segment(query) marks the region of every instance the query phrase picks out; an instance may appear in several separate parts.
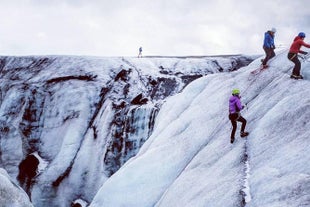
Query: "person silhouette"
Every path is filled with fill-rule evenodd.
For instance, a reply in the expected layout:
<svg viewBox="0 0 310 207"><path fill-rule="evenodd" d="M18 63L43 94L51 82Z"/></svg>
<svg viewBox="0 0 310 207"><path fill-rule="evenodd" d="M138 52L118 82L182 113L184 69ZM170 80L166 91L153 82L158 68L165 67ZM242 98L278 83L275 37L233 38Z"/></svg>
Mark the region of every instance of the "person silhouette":
<svg viewBox="0 0 310 207"><path fill-rule="evenodd" d="M294 79L303 79L303 76L300 75L301 64L298 58L298 53L300 53L305 55L308 53L299 49L303 46L310 48L310 44L305 43L304 40L304 39L306 36L304 32L300 32L294 39L294 40L291 46L287 58L295 64L292 73L290 77Z"/></svg>
<svg viewBox="0 0 310 207"><path fill-rule="evenodd" d="M275 55L274 48L275 50L274 40L274 36L276 32L276 30L277 29L273 28L272 29L266 32L265 31L264 40L263 48L265 52L265 57L262 61L262 65L263 69L267 68L268 67L267 63L270 59L274 57Z"/></svg>
<svg viewBox="0 0 310 207"><path fill-rule="evenodd" d="M241 97L239 96L240 92L239 89L233 89L232 91L232 95L229 100L229 118L231 122L233 128L231 134L231 144L234 142L235 138L235 134L237 127L237 121L242 123L240 134L241 137L245 137L248 136L249 133L245 131L246 123L247 123L246 119L241 116L240 111L245 107L243 106L242 105L240 99Z"/></svg>
<svg viewBox="0 0 310 207"><path fill-rule="evenodd" d="M142 59L142 47L140 47L139 50L138 58L141 57Z"/></svg>

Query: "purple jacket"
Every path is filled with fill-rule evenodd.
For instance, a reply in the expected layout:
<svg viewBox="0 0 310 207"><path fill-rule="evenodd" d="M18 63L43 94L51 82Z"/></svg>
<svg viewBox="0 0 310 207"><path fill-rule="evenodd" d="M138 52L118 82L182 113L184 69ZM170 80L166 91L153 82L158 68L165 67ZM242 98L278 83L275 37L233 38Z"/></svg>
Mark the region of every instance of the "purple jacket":
<svg viewBox="0 0 310 207"><path fill-rule="evenodd" d="M238 113L242 108L242 103L241 105L240 97L238 96L234 96L234 95L230 97L229 102L229 112L230 114L234 113Z"/></svg>

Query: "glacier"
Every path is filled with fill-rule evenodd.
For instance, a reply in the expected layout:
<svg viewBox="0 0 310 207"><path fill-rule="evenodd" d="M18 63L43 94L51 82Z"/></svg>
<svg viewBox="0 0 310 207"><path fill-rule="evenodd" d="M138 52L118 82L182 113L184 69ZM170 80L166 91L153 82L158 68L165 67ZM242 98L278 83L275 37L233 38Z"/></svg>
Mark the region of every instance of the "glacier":
<svg viewBox="0 0 310 207"><path fill-rule="evenodd" d="M271 61L268 69L256 75L250 73L261 65L260 57L234 56L202 57L150 57L142 58L118 57L40 56L0 57L0 166L1 206L58 206L62 207L74 205L97 207L107 206L114 207L168 207L172 206L205 207L297 207L310 206L310 167L308 163L310 156L309 144L310 94L310 57L302 59L302 73L305 80L294 80L289 78L293 65L287 58L287 50L280 50ZM230 144L231 123L228 119L228 101L232 88L239 88L245 108L241 114L248 120L247 129L251 134L245 139L236 136L235 144Z"/></svg>
<svg viewBox="0 0 310 207"><path fill-rule="evenodd" d="M310 67L309 58L302 60L302 73L305 80L294 80L289 78L293 65L287 58L287 50L277 51L277 56L270 61L270 68L256 75L249 73L260 66L260 58L237 71L207 75L192 82L180 93L168 98L161 108L156 118L153 132L136 156L127 161L122 167L105 182L96 195L90 206L95 207L107 206L120 207L124 206L145 207L169 207L174 206L217 207L297 207L310 206L310 168L308 164L310 157L310 122ZM246 106L242 113L247 120L247 129L251 134L245 139L237 138L234 144L230 144L230 137L231 125L228 118L228 101L232 88L240 88L242 97L242 101Z"/></svg>
<svg viewBox="0 0 310 207"><path fill-rule="evenodd" d="M158 114L168 100L186 89L191 82L206 75L218 73L224 74L236 70L250 63L254 57L235 55L236 56L198 57L153 57L140 59L127 57L107 57L47 56L0 57L0 105L0 167L7 171L14 183L18 183L28 195L34 206L68 206L78 204L86 207L93 199L102 185L140 151L141 146L148 145L148 139L153 133ZM171 116L169 122L173 121L175 117ZM200 145L198 140L196 146Z"/></svg>
<svg viewBox="0 0 310 207"><path fill-rule="evenodd" d="M33 207L27 195L23 189L16 184L13 180L3 168L0 168L0 205L4 207L8 206L13 207Z"/></svg>

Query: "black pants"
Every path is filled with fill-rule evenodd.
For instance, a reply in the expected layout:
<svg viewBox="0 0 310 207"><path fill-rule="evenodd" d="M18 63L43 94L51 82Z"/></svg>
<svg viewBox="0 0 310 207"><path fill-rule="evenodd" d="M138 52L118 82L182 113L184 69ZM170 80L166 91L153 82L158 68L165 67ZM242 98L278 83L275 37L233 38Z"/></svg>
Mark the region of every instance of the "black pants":
<svg viewBox="0 0 310 207"><path fill-rule="evenodd" d="M275 53L273 48L269 48L263 47L263 48L265 52L266 57L265 58L262 63L264 65L266 65L268 61L269 60L275 56Z"/></svg>
<svg viewBox="0 0 310 207"><path fill-rule="evenodd" d="M244 132L246 125L247 122L246 119L244 119L241 115L237 113L232 113L234 114L229 114L229 118L231 122L233 128L231 134L231 139L234 139L235 138L235 134L237 127L237 121L242 123L241 130L241 132Z"/></svg>
<svg viewBox="0 0 310 207"><path fill-rule="evenodd" d="M292 75L300 76L301 63L300 62L298 58L298 55L295 53L288 53L288 59L294 63L295 65L292 72Z"/></svg>

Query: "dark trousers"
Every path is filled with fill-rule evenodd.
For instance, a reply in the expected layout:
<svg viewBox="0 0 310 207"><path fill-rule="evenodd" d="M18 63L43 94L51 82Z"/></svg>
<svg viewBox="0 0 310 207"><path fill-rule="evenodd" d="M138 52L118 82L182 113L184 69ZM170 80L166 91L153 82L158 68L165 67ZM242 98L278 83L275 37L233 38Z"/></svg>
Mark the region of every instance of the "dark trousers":
<svg viewBox="0 0 310 207"><path fill-rule="evenodd" d="M292 75L300 76L301 63L300 62L298 58L298 55L295 53L288 53L288 59L294 63L295 65L292 72Z"/></svg>
<svg viewBox="0 0 310 207"><path fill-rule="evenodd" d="M266 57L265 58L262 63L264 65L266 65L268 61L269 60L275 56L275 53L273 48L269 48L263 47L263 48L265 52Z"/></svg>
<svg viewBox="0 0 310 207"><path fill-rule="evenodd" d="M241 132L244 132L246 125L247 122L246 119L244 119L241 115L237 113L232 113L234 114L229 114L229 118L231 122L233 128L231 134L231 139L234 139L235 138L235 134L237 127L237 121L242 123L241 130Z"/></svg>

